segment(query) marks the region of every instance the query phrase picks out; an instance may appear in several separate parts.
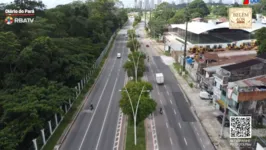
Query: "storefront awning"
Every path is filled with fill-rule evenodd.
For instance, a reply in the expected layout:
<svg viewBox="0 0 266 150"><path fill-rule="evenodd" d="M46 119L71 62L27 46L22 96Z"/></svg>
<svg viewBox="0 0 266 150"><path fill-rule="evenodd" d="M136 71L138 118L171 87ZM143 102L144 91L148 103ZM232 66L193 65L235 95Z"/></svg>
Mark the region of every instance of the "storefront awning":
<svg viewBox="0 0 266 150"><path fill-rule="evenodd" d="M216 100L216 104L217 102L221 107L225 108L225 104L224 101L220 100Z"/></svg>

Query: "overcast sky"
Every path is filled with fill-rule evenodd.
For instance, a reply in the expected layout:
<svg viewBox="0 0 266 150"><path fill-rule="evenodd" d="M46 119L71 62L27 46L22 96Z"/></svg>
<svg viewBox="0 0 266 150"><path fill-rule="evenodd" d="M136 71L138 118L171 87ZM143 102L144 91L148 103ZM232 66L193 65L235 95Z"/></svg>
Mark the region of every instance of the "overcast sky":
<svg viewBox="0 0 266 150"><path fill-rule="evenodd" d="M42 0L42 1L47 7L48 8L52 8L56 6L56 5L65 4L75 1L73 0ZM132 7L134 3L134 0L121 0L125 6L126 7ZM181 0L163 0L161 1L171 2L169 3L175 2L176 4ZM0 0L2 4L3 3L9 3L13 1L14 0ZM230 3L233 1L231 0L223 0L224 3ZM157 2L157 0L154 0L155 5ZM210 0L205 0L203 1L207 2ZM219 0L215 0L213 1L217 1ZM183 0L185 1L187 0Z"/></svg>

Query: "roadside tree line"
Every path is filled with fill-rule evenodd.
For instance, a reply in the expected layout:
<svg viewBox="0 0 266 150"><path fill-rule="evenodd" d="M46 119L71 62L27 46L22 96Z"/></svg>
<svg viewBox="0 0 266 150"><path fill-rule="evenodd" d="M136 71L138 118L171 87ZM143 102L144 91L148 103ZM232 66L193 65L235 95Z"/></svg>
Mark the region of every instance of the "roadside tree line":
<svg viewBox="0 0 266 150"><path fill-rule="evenodd" d="M119 9L115 7L115 3L108 1L99 1L75 2L65 5L60 5L55 8L47 9L41 1L25 1L21 3L17 1L11 4L4 4L0 5L0 17L4 19L4 9L35 9L36 18L33 24L20 24L6 25L2 19L0 22L0 103L0 150L28 150L27 146L31 143L33 139L40 135L40 130L46 125L48 120L54 117L54 113L61 114L64 112L59 108L64 104L68 104L69 98L75 97L75 91L74 87L86 76L103 50L113 33L127 21L127 11L124 9Z"/></svg>
<svg viewBox="0 0 266 150"><path fill-rule="evenodd" d="M251 7L253 12L252 13L252 17L256 19L256 13L260 13L264 15L266 15L266 0L264 0L260 1L260 3L252 5L247 5L243 6L236 3L232 5L228 5L207 4L202 0L195 0L188 4L181 4L177 5L168 3L166 2L162 3L156 7L157 8L152 11L152 17L148 24L149 30L150 28L150 33L152 37L158 37L158 36L163 34L163 32L167 29L167 25L172 24L180 24L184 23L187 19L191 19L199 17L203 18L216 19L218 18L216 17L228 17L228 9L231 7Z"/></svg>
<svg viewBox="0 0 266 150"><path fill-rule="evenodd" d="M134 28L133 30L128 30L128 41L127 46L130 50L131 53L128 55L128 59L126 63L125 63L123 67L127 73L128 78L132 78L129 80L125 86L121 91L122 95L122 97L120 101L120 109L121 107L123 113L127 115L129 118L129 123L134 124L135 142L136 145L136 126L151 114L156 108L157 104L150 96L150 94L153 89L152 84L146 81L142 80L143 75L144 77L145 67L145 62L146 57L145 53L141 52L140 49L140 43L136 40L136 34Z"/></svg>

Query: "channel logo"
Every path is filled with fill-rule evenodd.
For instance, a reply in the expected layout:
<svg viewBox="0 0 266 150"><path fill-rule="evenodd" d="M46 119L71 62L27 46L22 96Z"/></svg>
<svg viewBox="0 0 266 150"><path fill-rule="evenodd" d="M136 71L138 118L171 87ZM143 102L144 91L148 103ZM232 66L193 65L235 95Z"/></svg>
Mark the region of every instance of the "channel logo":
<svg viewBox="0 0 266 150"><path fill-rule="evenodd" d="M7 16L5 19L5 23L8 25L14 24L13 23L14 21L12 17L11 16Z"/></svg>
<svg viewBox="0 0 266 150"><path fill-rule="evenodd" d="M243 5L245 5L256 4L260 2L260 0L243 0Z"/></svg>

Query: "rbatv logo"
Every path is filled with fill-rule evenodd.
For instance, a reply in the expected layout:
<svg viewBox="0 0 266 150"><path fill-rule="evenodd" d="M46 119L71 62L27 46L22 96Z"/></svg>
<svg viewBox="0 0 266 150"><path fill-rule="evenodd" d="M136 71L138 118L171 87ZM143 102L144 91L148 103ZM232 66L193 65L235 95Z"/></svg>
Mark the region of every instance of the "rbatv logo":
<svg viewBox="0 0 266 150"><path fill-rule="evenodd" d="M260 0L243 0L243 5L256 4L260 2Z"/></svg>
<svg viewBox="0 0 266 150"><path fill-rule="evenodd" d="M11 16L7 16L5 19L5 23L8 25L11 25L14 21L12 17Z"/></svg>

